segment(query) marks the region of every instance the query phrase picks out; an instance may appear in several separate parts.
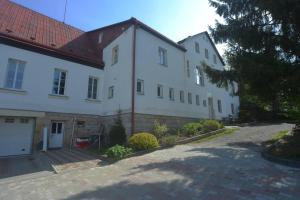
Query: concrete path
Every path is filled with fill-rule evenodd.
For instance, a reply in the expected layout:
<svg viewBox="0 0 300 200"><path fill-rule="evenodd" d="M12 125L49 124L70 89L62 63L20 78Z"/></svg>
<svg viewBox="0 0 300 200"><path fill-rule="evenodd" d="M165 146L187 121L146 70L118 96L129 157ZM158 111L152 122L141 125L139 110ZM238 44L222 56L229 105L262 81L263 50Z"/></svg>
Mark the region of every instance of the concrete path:
<svg viewBox="0 0 300 200"><path fill-rule="evenodd" d="M277 132L291 128L287 123L279 125L268 125L242 128L233 134L207 142L198 144L180 145L173 148L157 151L146 155L123 160L112 165L84 170L79 170L30 180L5 183L0 183L0 199L99 199L152 199L156 200L171 199L218 199L260 199L264 200L275 199L300 199L300 170L278 165L264 160L259 153L260 147L259 143L269 138Z"/></svg>

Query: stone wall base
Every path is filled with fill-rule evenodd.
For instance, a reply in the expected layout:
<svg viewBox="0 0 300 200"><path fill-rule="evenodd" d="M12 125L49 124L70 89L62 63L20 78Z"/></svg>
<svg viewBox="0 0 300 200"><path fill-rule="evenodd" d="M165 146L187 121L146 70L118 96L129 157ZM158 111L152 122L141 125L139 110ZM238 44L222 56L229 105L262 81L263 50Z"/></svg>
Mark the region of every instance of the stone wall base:
<svg viewBox="0 0 300 200"><path fill-rule="evenodd" d="M69 147L72 140L73 124L74 128L73 139L79 137L86 137L92 135L99 135L101 131L101 126L104 126L104 138L103 138L106 143L108 142L108 135L110 128L114 125L116 118L117 120L118 115L104 116L89 115L77 114L57 113L53 113L47 112L44 117L36 118L36 125L33 144L34 149L41 148L42 135L43 127L47 127L49 136L50 138L51 126L51 121L60 121L64 123L64 136L63 143L65 148ZM171 132L175 132L185 124L189 122L193 122L199 119L180 117L168 116L141 114L135 113L135 132L143 132L141 131L152 132L153 130L153 125L155 120L157 120L161 123L167 124L168 127ZM128 138L131 134L131 113L122 113L121 118L126 131Z"/></svg>

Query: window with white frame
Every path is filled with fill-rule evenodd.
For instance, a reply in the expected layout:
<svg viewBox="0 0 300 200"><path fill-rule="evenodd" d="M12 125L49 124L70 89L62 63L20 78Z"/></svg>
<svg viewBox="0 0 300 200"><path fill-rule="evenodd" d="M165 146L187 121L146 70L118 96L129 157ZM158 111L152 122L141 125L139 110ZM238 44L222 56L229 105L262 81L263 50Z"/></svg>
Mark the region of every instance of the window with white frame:
<svg viewBox="0 0 300 200"><path fill-rule="evenodd" d="M190 64L188 59L186 65L187 69L186 67L187 73L187 77L190 77Z"/></svg>
<svg viewBox="0 0 300 200"><path fill-rule="evenodd" d="M169 100L174 101L174 88L169 88Z"/></svg>
<svg viewBox="0 0 300 200"><path fill-rule="evenodd" d="M108 89L108 98L111 99L114 97L114 86L110 86Z"/></svg>
<svg viewBox="0 0 300 200"><path fill-rule="evenodd" d="M203 106L206 107L207 105L207 101L205 100L203 100Z"/></svg>
<svg viewBox="0 0 300 200"><path fill-rule="evenodd" d="M103 39L103 32L102 32L100 33L99 34L98 39L98 43L101 44Z"/></svg>
<svg viewBox="0 0 300 200"><path fill-rule="evenodd" d="M222 113L222 105L221 100L218 100L218 112L221 113Z"/></svg>
<svg viewBox="0 0 300 200"><path fill-rule="evenodd" d="M6 79L4 87L6 88L17 89L22 89L22 85L23 81L25 66L26 62L10 58L9 60L8 58L8 63L7 70Z"/></svg>
<svg viewBox="0 0 300 200"><path fill-rule="evenodd" d="M158 51L159 55L159 64L166 66L167 66L167 50L160 47L159 47Z"/></svg>
<svg viewBox="0 0 300 200"><path fill-rule="evenodd" d="M59 95L65 95L66 78L67 72L64 70L59 69L55 69L54 74L54 79L53 83L52 94Z"/></svg>
<svg viewBox="0 0 300 200"><path fill-rule="evenodd" d="M234 104L232 102L231 107L231 113L234 114L235 112L234 108Z"/></svg>
<svg viewBox="0 0 300 200"><path fill-rule="evenodd" d="M200 102L199 95L196 95L196 105L200 105Z"/></svg>
<svg viewBox="0 0 300 200"><path fill-rule="evenodd" d="M116 46L112 49L112 65L116 64L118 62L119 50L119 46L118 45Z"/></svg>
<svg viewBox="0 0 300 200"><path fill-rule="evenodd" d="M144 93L144 81L140 79L138 79L137 82L136 91L137 89L137 94L139 94L143 95Z"/></svg>
<svg viewBox="0 0 300 200"><path fill-rule="evenodd" d="M195 51L196 53L200 53L200 47L198 42L195 42Z"/></svg>
<svg viewBox="0 0 300 200"><path fill-rule="evenodd" d="M94 77L89 76L91 77L89 77L88 86L88 93L87 98L90 99L97 99L98 85L98 78Z"/></svg>
<svg viewBox="0 0 300 200"><path fill-rule="evenodd" d="M163 86L159 84L157 87L157 97L159 98L163 98Z"/></svg>
<svg viewBox="0 0 300 200"><path fill-rule="evenodd" d="M208 49L205 48L205 58L209 59L209 54Z"/></svg>
<svg viewBox="0 0 300 200"><path fill-rule="evenodd" d="M188 95L188 103L191 104L192 104L192 93L189 92Z"/></svg>
<svg viewBox="0 0 300 200"><path fill-rule="evenodd" d="M203 70L199 67L201 66L196 66L196 84L199 85L204 86L204 75Z"/></svg>
<svg viewBox="0 0 300 200"><path fill-rule="evenodd" d="M184 91L181 90L180 93L180 102L183 103L184 103Z"/></svg>
<svg viewBox="0 0 300 200"><path fill-rule="evenodd" d="M217 58L215 54L213 56L213 60L214 64L217 64Z"/></svg>

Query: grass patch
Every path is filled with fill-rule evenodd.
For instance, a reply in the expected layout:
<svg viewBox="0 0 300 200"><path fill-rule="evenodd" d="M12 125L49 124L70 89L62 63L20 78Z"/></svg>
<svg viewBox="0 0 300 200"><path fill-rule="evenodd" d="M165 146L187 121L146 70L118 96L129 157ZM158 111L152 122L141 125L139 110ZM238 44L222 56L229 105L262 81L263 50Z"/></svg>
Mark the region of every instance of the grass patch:
<svg viewBox="0 0 300 200"><path fill-rule="evenodd" d="M269 145L273 144L279 140L283 139L287 134L288 134L289 130L283 130L285 131L281 131L275 134L275 136L273 136L273 138L263 143L265 145Z"/></svg>
<svg viewBox="0 0 300 200"><path fill-rule="evenodd" d="M231 134L240 129L238 128L228 128L224 130L223 130L216 134L209 136L193 142L194 143L200 143L204 142L220 137Z"/></svg>

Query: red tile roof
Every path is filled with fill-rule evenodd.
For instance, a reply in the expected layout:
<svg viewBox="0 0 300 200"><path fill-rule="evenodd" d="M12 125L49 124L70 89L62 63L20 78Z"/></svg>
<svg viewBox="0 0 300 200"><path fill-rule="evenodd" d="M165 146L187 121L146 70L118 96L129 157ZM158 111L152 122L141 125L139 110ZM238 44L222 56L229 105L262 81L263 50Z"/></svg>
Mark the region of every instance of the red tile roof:
<svg viewBox="0 0 300 200"><path fill-rule="evenodd" d="M97 52L95 45L92 44L87 34L83 31L43 15L7 0L0 0L0 37L8 39L13 39L28 45L32 45L38 48L39 47L68 57L73 58L91 65L100 66L102 65L101 58Z"/></svg>

